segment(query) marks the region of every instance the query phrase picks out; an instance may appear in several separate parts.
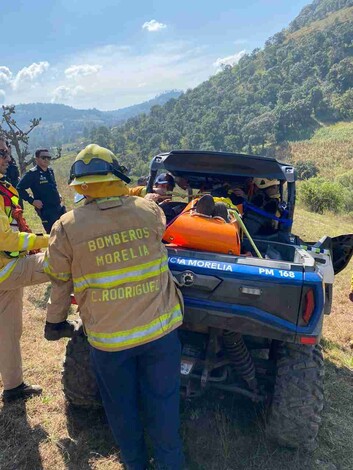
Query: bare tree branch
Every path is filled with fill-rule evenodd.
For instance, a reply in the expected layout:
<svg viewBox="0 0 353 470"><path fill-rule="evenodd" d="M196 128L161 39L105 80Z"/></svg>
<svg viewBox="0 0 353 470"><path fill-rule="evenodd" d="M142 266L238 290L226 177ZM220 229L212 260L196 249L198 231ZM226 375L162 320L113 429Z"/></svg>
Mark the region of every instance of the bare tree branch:
<svg viewBox="0 0 353 470"><path fill-rule="evenodd" d="M25 131L21 129L14 118L14 114L16 114L15 105L10 105L6 106L2 105L2 118L0 126L0 133L4 135L5 137L15 148L18 159L19 167L21 175L26 171L26 168L30 162L25 159L30 154L28 150L29 134L41 123L41 118L35 118L31 119L29 128Z"/></svg>

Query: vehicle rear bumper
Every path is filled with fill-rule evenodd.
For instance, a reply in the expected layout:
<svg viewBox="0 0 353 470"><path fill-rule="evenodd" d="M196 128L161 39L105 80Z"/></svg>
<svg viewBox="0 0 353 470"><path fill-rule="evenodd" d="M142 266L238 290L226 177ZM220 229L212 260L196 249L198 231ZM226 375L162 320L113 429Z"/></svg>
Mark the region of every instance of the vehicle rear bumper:
<svg viewBox="0 0 353 470"><path fill-rule="evenodd" d="M197 325L239 332L240 334L295 343L308 344L315 344L320 341L321 329L321 322L319 322L314 329L310 328L310 330L302 327L298 329L296 325L263 311L253 308L243 308L242 306L226 305L221 306L217 304L217 308L213 308L194 301L186 298L185 301L185 309L184 322L190 325ZM302 338L308 338L303 342Z"/></svg>

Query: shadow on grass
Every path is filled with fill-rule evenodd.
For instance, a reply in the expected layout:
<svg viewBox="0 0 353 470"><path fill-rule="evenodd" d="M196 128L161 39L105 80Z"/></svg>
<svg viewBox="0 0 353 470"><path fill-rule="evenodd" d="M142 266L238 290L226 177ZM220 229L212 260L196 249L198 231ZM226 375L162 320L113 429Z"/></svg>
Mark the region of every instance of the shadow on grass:
<svg viewBox="0 0 353 470"><path fill-rule="evenodd" d="M104 414L103 409L93 410L73 407L70 405L66 405L67 428L70 438L61 439L56 443L62 455L67 469L72 470L92 470L92 461L100 457L116 456L117 451Z"/></svg>
<svg viewBox="0 0 353 470"><path fill-rule="evenodd" d="M297 470L301 469L316 470L347 470L352 468L353 456L352 442L353 438L353 402L352 397L353 375L349 368L332 363L328 357L325 361L326 369L325 387L326 401L318 442L318 448L312 453L281 448L267 439L265 433L265 409L239 396L217 391L208 391L205 396L192 401L182 400L182 433L188 470ZM85 410L68 407L66 413L70 439L63 439L57 442L68 470L86 470L94 468L94 460L103 457L114 459L118 468L117 450L107 424L103 411Z"/></svg>
<svg viewBox="0 0 353 470"><path fill-rule="evenodd" d="M13 470L17 469L26 470L40 470L44 468L39 450L40 443L47 441L48 435L42 426L31 427L30 423L28 422L25 401L18 401L9 404L5 404L0 412L0 468L3 470Z"/></svg>
<svg viewBox="0 0 353 470"><path fill-rule="evenodd" d="M349 376L353 377L353 352L351 347L348 347L330 340L323 338L321 342L326 356L338 364L337 368L340 372Z"/></svg>
<svg viewBox="0 0 353 470"><path fill-rule="evenodd" d="M216 391L207 392L207 396L189 402L183 401L182 414L182 430L189 470L297 470L301 469L316 470L347 470L353 468L353 450L351 444L353 437L353 402L352 398L353 372L344 366L339 367L326 358L325 362L326 372L325 385L326 403L318 439L318 448L312 453L282 448L268 440L265 433L265 410L248 400Z"/></svg>

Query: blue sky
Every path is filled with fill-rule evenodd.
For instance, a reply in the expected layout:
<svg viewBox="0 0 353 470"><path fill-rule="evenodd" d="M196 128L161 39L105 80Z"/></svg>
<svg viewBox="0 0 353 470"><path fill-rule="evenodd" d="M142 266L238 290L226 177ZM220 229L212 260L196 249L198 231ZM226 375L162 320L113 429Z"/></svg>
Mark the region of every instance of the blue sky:
<svg viewBox="0 0 353 470"><path fill-rule="evenodd" d="M310 0L96 0L0 0L1 13L0 22L0 103L56 102L82 108L115 109L144 101L166 90L192 88L217 72L220 63L235 63L243 54L263 45L267 38L284 28Z"/></svg>

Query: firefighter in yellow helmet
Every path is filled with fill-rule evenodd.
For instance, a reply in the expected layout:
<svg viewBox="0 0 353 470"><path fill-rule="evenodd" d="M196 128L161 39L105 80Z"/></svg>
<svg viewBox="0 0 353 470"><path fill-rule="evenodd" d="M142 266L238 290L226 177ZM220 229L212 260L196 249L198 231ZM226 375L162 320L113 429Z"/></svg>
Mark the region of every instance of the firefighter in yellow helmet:
<svg viewBox="0 0 353 470"><path fill-rule="evenodd" d="M245 204L244 223L252 236L263 235L270 235L276 232L278 228L278 223L277 219L281 217L281 213L279 208L280 196L280 182L278 179L258 178L254 178L253 182L254 186L254 194L250 202Z"/></svg>
<svg viewBox="0 0 353 470"><path fill-rule="evenodd" d="M260 178L254 178L253 182L257 190L263 191L264 194L270 199L279 199L280 195L279 193L279 189L280 181L276 179Z"/></svg>
<svg viewBox="0 0 353 470"><path fill-rule="evenodd" d="M48 278L43 271L43 264L44 254L39 253L28 256L28 251L46 247L48 243L48 235L41 236L31 233L22 215L22 210L19 204L18 192L4 176L11 160L6 141L0 137L0 370L4 391L2 395L3 401L10 401L24 398L42 393L40 387L24 383L23 378L20 342L22 331L23 287L46 282Z"/></svg>
<svg viewBox="0 0 353 470"><path fill-rule="evenodd" d="M130 196L126 184L130 181L112 152L92 143L79 153L71 169L70 184L78 193L86 195L85 204L62 216L52 228L46 260L46 271L52 279L52 295L48 306L45 336L50 341L70 334L66 323L70 293L73 288L90 347L92 362L107 417L124 462L128 469L143 469L147 467L147 460L142 422L139 412L139 394L141 399L148 433L153 443L155 460L161 468L180 469L183 461L181 442L179 435L179 380L181 349L176 328L182 323L182 298L174 283L168 267L167 251L161 241L165 226L165 215L156 204L139 197Z"/></svg>

